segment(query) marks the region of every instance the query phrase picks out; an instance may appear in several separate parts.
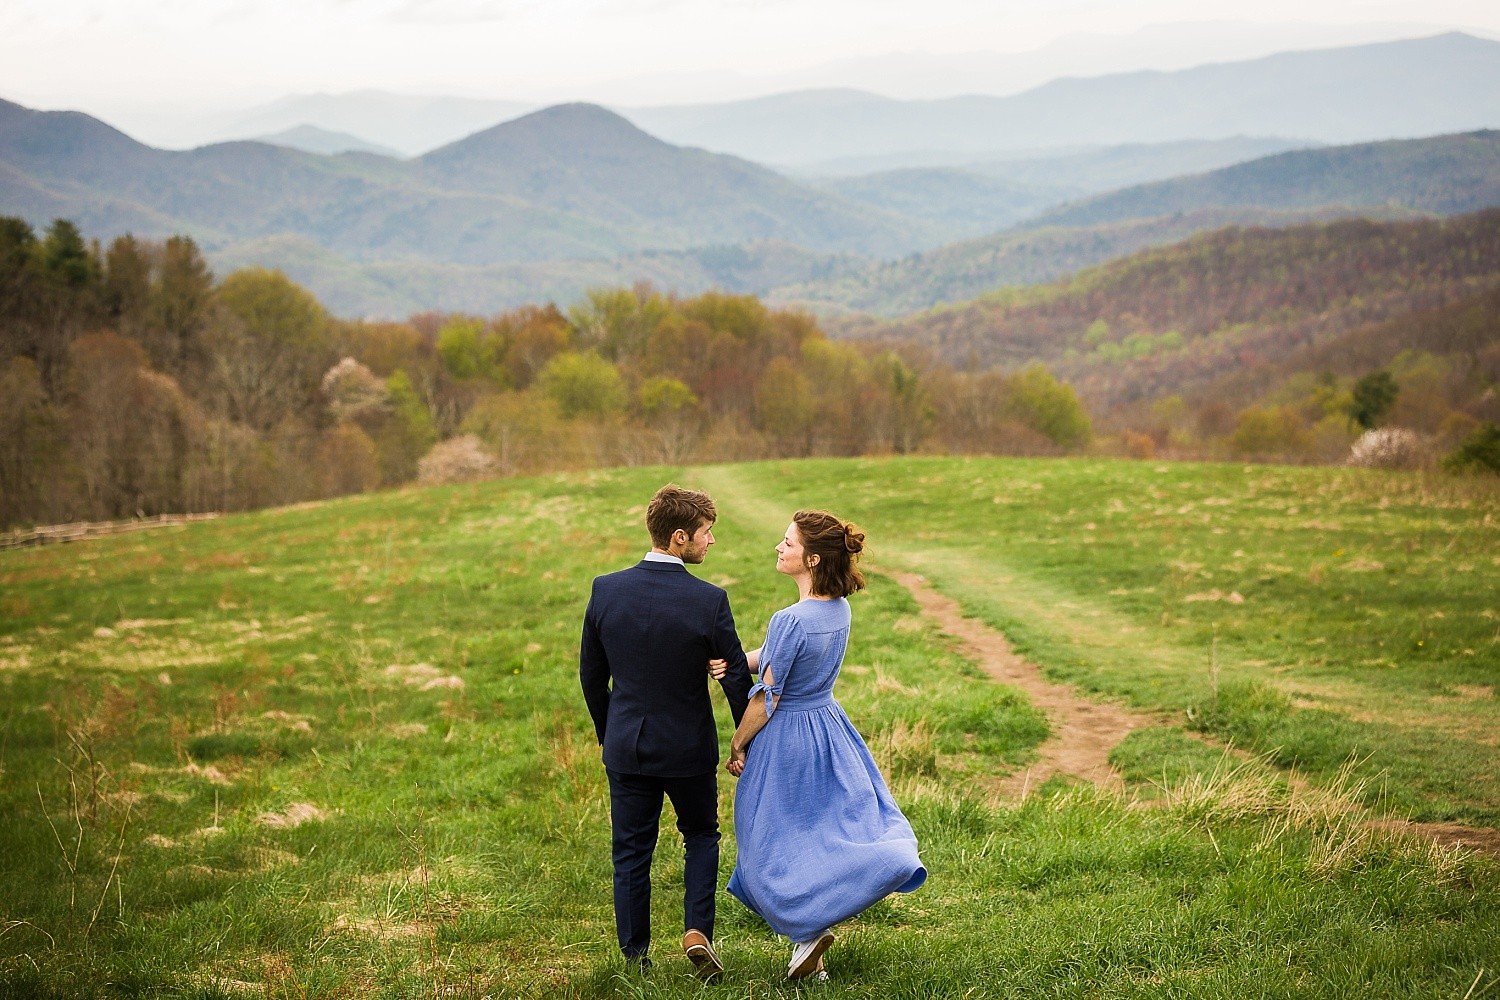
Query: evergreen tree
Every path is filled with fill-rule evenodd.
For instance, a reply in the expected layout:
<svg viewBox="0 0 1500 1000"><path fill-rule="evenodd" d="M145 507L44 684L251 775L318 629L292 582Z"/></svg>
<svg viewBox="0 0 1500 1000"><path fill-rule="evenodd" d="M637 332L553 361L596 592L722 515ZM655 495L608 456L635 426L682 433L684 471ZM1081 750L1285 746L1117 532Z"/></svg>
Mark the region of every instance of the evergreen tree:
<svg viewBox="0 0 1500 1000"><path fill-rule="evenodd" d="M1389 371L1381 369L1364 376L1356 382L1353 388L1350 415L1362 428L1372 429L1381 417L1391 409L1399 393L1399 387Z"/></svg>

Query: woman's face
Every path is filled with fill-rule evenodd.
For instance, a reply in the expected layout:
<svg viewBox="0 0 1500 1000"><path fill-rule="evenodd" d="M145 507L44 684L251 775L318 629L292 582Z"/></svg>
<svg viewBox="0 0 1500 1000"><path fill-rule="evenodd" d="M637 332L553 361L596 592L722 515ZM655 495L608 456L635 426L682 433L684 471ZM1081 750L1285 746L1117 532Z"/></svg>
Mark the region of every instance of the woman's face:
<svg viewBox="0 0 1500 1000"><path fill-rule="evenodd" d="M776 547L777 557L776 570L788 576L796 577L810 572L805 561L805 553L799 530L794 522L789 524L783 539Z"/></svg>

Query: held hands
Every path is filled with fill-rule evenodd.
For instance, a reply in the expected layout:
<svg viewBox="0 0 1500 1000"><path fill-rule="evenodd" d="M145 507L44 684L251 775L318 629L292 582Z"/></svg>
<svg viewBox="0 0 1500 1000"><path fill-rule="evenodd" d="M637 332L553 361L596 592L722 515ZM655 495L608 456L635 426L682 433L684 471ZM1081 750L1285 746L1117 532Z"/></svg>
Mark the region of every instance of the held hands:
<svg viewBox="0 0 1500 1000"><path fill-rule="evenodd" d="M744 771L747 755L746 749L736 747L731 743L729 759L724 763L727 772L738 778Z"/></svg>
<svg viewBox="0 0 1500 1000"><path fill-rule="evenodd" d="M727 660L720 658L715 658L708 661L707 668L709 676L716 681L723 680L727 673Z"/></svg>

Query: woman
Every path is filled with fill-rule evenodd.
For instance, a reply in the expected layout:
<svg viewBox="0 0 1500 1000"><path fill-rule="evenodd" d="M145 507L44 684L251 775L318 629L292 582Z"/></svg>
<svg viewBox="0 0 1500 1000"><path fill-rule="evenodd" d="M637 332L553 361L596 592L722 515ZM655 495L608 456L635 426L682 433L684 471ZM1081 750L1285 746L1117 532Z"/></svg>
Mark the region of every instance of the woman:
<svg viewBox="0 0 1500 1000"><path fill-rule="evenodd" d="M926 880L914 833L892 798L865 743L831 694L848 642L851 618L847 596L866 585L857 565L865 535L826 511L799 511L777 548L777 570L797 582L800 601L772 616L763 647L748 654L751 670L760 672L760 682L751 689L749 705L733 737L727 770L738 777L733 818L739 853L727 890L794 943L787 977L797 979L822 973L822 956L834 939L830 927L859 913L893 891L912 892Z"/></svg>

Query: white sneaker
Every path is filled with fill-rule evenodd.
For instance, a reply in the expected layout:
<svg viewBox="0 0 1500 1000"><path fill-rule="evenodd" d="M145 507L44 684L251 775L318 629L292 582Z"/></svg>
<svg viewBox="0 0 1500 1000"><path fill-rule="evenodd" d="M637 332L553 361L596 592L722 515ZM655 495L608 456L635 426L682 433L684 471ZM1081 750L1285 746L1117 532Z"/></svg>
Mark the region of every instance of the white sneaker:
<svg viewBox="0 0 1500 1000"><path fill-rule="evenodd" d="M834 941L834 936L831 931L825 930L811 940L794 944L792 955L788 969L787 977L794 980L805 978L817 972L820 959Z"/></svg>

